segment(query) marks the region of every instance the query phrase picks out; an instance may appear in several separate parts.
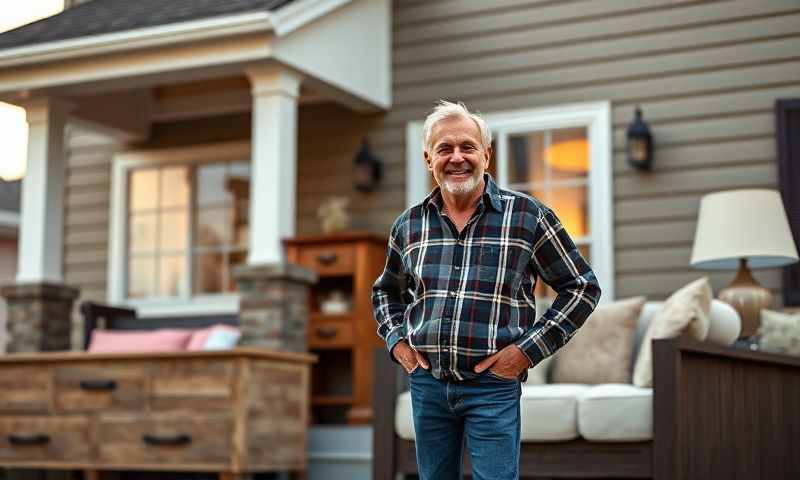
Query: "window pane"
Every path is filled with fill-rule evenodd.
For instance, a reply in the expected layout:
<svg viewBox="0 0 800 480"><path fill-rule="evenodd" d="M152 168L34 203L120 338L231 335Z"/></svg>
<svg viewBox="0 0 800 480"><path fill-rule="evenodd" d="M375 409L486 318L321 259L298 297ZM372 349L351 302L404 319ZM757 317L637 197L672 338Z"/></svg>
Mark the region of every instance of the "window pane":
<svg viewBox="0 0 800 480"><path fill-rule="evenodd" d="M161 177L161 207L183 207L188 205L189 192L188 171L187 167L170 167L162 170Z"/></svg>
<svg viewBox="0 0 800 480"><path fill-rule="evenodd" d="M187 213L184 211L170 211L168 212L163 212L160 217L160 247L161 251L182 251L186 249L188 234L188 224Z"/></svg>
<svg viewBox="0 0 800 480"><path fill-rule="evenodd" d="M129 243L131 252L151 252L155 251L156 245L156 225L157 213L141 213L131 215L129 222Z"/></svg>
<svg viewBox="0 0 800 480"><path fill-rule="evenodd" d="M544 132L533 132L526 134L509 136L508 149L508 183L512 184L519 183L524 183L544 180Z"/></svg>
<svg viewBox="0 0 800 480"><path fill-rule="evenodd" d="M552 130L551 135L551 142L546 152L547 164L550 170L552 180L559 180L577 178L583 178L587 176L590 165L588 140L585 127Z"/></svg>
<svg viewBox="0 0 800 480"><path fill-rule="evenodd" d="M211 164L198 167L197 172L197 201L198 205L215 205L226 204L230 199L225 187L225 164Z"/></svg>
<svg viewBox="0 0 800 480"><path fill-rule="evenodd" d="M130 211L155 208L158 204L158 177L159 173L157 169L139 169L131 172L129 178L129 185Z"/></svg>
<svg viewBox="0 0 800 480"><path fill-rule="evenodd" d="M197 218L197 227L195 237L195 245L204 246L214 246L218 247L229 243L229 228L228 224L229 212L228 208L206 208L198 211Z"/></svg>
<svg viewBox="0 0 800 480"><path fill-rule="evenodd" d="M158 294L161 296L177 296L180 294L182 285L184 280L184 265L185 261L183 255L165 255L160 258L159 265L159 285Z"/></svg>
<svg viewBox="0 0 800 480"><path fill-rule="evenodd" d="M223 291L223 286L222 282L223 278L224 260L224 256L222 252L213 252L209 253L203 253L194 255L194 293L198 294L209 293L218 293Z"/></svg>
<svg viewBox="0 0 800 480"><path fill-rule="evenodd" d="M548 206L553 209L571 237L581 237L590 234L586 187L571 187L567 188L554 188L550 193L550 199Z"/></svg>
<svg viewBox="0 0 800 480"><path fill-rule="evenodd" d="M141 257L134 257L130 258L129 266L128 289L128 297L133 298L138 298L150 296L154 294L156 285L155 276L155 258L152 256L145 256Z"/></svg>
<svg viewBox="0 0 800 480"><path fill-rule="evenodd" d="M247 251L239 251L235 252L231 252L229 255L228 278L228 282L227 291L236 291L236 284L234 274L234 267L245 263L247 256Z"/></svg>

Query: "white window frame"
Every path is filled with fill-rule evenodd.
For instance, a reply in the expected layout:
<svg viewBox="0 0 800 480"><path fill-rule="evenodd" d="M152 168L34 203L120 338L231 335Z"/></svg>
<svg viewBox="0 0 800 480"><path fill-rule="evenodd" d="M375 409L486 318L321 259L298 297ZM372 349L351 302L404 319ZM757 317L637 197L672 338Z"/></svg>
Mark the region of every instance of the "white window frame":
<svg viewBox="0 0 800 480"><path fill-rule="evenodd" d="M110 214L110 238L108 262L108 276L107 301L113 305L124 305L136 309L139 317L215 314L233 314L239 311L239 293L227 293L196 295L191 295L191 278L188 297L168 299L127 298L126 286L127 282L128 264L127 240L128 236L127 210L128 190L128 174L133 169L151 166L196 165L251 158L251 143L247 141L228 142L149 150L121 152L113 155Z"/></svg>
<svg viewBox="0 0 800 480"><path fill-rule="evenodd" d="M610 100L530 109L493 112L482 114L490 128L496 141L497 176L496 181L501 188L507 188L507 138L509 134L563 128L586 127L590 148L591 167L588 176L589 219L591 227L591 264L603 290L601 304L614 300L613 189L612 179L613 167L611 108ZM422 201L430 192L428 185L429 174L422 153L422 120L407 123L406 131L406 206L410 207Z"/></svg>

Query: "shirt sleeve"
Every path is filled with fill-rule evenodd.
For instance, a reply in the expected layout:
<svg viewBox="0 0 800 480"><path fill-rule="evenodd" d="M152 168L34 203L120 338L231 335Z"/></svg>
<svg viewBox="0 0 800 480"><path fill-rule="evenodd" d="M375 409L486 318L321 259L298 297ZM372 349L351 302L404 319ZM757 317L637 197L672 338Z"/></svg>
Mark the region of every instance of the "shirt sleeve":
<svg viewBox="0 0 800 480"><path fill-rule="evenodd" d="M538 222L531 260L531 266L538 277L555 290L556 296L551 306L515 343L526 355L532 367L556 352L559 348L563 347L582 325L599 302L601 291L597 278L552 210L546 207Z"/></svg>
<svg viewBox="0 0 800 480"><path fill-rule="evenodd" d="M400 234L399 223L397 220L392 228L388 242L388 250L385 268L372 286L372 303L374 316L378 325L377 333L385 342L392 361L399 363L390 352L398 342L407 337L404 322L404 315L408 305L404 298L407 277L402 260L402 238Z"/></svg>

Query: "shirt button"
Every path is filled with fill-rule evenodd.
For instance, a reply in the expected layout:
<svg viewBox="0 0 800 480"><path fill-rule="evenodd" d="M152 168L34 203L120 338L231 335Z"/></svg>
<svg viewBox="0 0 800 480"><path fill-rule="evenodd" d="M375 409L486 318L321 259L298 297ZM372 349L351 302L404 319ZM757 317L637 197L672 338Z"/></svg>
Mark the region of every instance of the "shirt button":
<svg viewBox="0 0 800 480"><path fill-rule="evenodd" d="M460 270L460 266L456 266L458 265L454 266L455 271L456 270Z"/></svg>
<svg viewBox="0 0 800 480"><path fill-rule="evenodd" d="M451 291L450 293L451 297L455 297L456 296L456 292L455 291Z"/></svg>

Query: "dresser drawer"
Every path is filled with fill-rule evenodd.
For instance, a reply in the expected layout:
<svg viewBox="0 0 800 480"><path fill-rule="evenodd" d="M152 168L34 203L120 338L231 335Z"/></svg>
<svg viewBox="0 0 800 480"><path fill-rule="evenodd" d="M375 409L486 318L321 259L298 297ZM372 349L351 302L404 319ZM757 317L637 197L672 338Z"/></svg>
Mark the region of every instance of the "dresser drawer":
<svg viewBox="0 0 800 480"><path fill-rule="evenodd" d="M87 417L81 416L53 416L49 417L35 416L20 416L14 417L0 416L0 460L18 462L37 461L68 461L72 463L88 462L90 458L89 441L89 421Z"/></svg>
<svg viewBox="0 0 800 480"><path fill-rule="evenodd" d="M179 467L183 466L219 468L229 464L231 459L232 431L233 427L232 416L228 414L212 415L201 415L181 413L150 413L146 414L100 414L97 426L98 461L102 464L113 466L139 465L144 466L158 465L160 469L167 470L171 467Z"/></svg>
<svg viewBox="0 0 800 480"><path fill-rule="evenodd" d="M354 247L351 245L332 245L328 246L319 246L303 248L300 252L299 259L299 263L304 266L314 270L320 275L325 275L348 274L353 273L355 268L355 262Z"/></svg>
<svg viewBox="0 0 800 480"><path fill-rule="evenodd" d="M236 363L228 358L209 357L190 359L168 359L152 363L149 370L150 380L150 405L153 410L160 411L186 412L200 414L228 412L234 402L233 393L236 376Z"/></svg>
<svg viewBox="0 0 800 480"><path fill-rule="evenodd" d="M59 366L54 369L55 397L56 410L64 412L80 412L124 410L139 410L144 406L146 399L146 373L144 368L140 365L109 364L103 365L82 364L66 366Z"/></svg>
<svg viewBox="0 0 800 480"><path fill-rule="evenodd" d="M15 413L43 413L49 411L52 387L51 371L45 366L36 365L32 366L11 366L0 368L0 414Z"/></svg>
<svg viewBox="0 0 800 480"><path fill-rule="evenodd" d="M308 329L308 340L309 348L324 348L349 347L353 345L354 339L353 324L347 321L326 320L324 321L315 321L309 324Z"/></svg>

